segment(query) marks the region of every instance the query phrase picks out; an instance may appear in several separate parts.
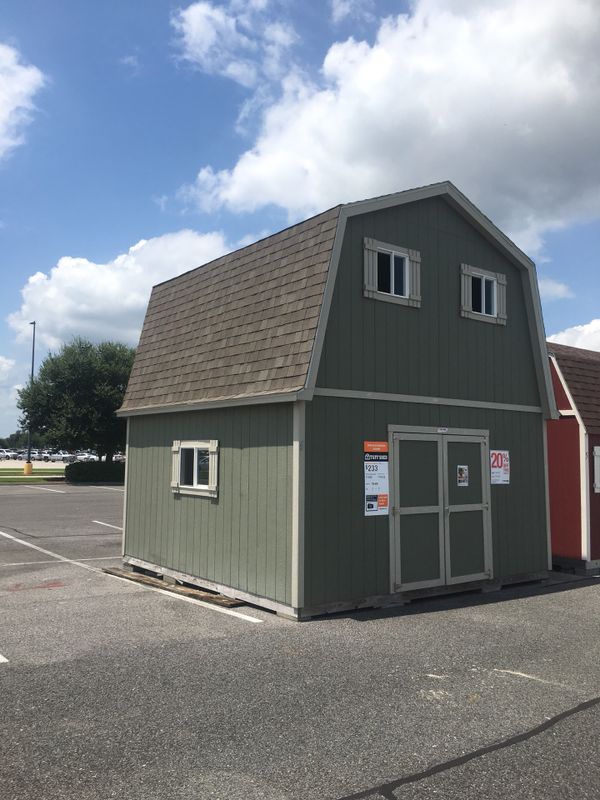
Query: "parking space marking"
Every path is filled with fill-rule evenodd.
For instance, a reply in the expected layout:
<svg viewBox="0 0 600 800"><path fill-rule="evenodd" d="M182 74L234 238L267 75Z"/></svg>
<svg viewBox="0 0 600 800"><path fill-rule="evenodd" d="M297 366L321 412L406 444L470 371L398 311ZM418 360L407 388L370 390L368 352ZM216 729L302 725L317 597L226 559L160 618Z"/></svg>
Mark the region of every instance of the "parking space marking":
<svg viewBox="0 0 600 800"><path fill-rule="evenodd" d="M97 520L92 520L94 523L111 528L121 531L123 530L122 527L114 525Z"/></svg>
<svg viewBox="0 0 600 800"><path fill-rule="evenodd" d="M58 490L37 486L24 484L29 487L27 488L32 488L48 492L59 493L66 493L65 490Z"/></svg>
<svg viewBox="0 0 600 800"><path fill-rule="evenodd" d="M532 675L525 673L520 672L507 669L500 669L494 668L494 672L506 674L531 680L544 684L548 685L555 686L562 688L570 689L573 687L566 686L563 684L551 681Z"/></svg>
<svg viewBox="0 0 600 800"><path fill-rule="evenodd" d="M124 492L124 488L123 487L119 487L103 486L94 485L89 487L89 488L93 488L109 490L114 491Z"/></svg>
<svg viewBox="0 0 600 800"><path fill-rule="evenodd" d="M0 569L6 567L11 567L29 565L44 564L55 563L56 558L49 560L32 561L22 562L14 562L10 563L0 564ZM121 560L121 556L122 555L118 554L114 556L100 557L93 557L83 558L79 560L83 562L87 561L104 560Z"/></svg>
<svg viewBox="0 0 600 800"><path fill-rule="evenodd" d="M8 663L8 659L7 658L0 654L0 663Z"/></svg>
<svg viewBox="0 0 600 800"><path fill-rule="evenodd" d="M102 576L126 582L129 585L142 590L157 592L172 599L183 601L198 605L213 611L238 618L251 623L262 623L263 620L229 609L219 607L203 601L175 594L159 588L138 585L127 579L105 573L96 568L77 560L71 559L40 547L32 543L26 541L0 530L0 535L10 540L14 541L50 556L59 561L77 566Z"/></svg>

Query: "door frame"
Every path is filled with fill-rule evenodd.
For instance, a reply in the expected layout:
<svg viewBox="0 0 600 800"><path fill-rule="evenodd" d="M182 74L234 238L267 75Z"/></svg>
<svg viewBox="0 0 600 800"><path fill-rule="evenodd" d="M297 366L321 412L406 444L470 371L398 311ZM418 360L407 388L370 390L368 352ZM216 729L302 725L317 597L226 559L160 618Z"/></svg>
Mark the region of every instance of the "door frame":
<svg viewBox="0 0 600 800"><path fill-rule="evenodd" d="M390 460L389 488L390 492L389 536L390 575L390 593L406 590L415 590L493 578L492 526L491 521L491 486L489 460L489 430L455 428L394 425L388 427L388 441ZM438 455L440 514L440 578L401 585L400 524L401 515L396 504L398 499L399 464L396 458L395 442L404 438L410 440L439 441ZM449 538L449 517L452 512L447 502L447 486L449 479L447 457L447 441L473 441L481 442L482 502L473 511L481 510L483 522L484 572L473 575L451 577L450 549L447 545ZM454 506L453 510L458 511L462 506Z"/></svg>

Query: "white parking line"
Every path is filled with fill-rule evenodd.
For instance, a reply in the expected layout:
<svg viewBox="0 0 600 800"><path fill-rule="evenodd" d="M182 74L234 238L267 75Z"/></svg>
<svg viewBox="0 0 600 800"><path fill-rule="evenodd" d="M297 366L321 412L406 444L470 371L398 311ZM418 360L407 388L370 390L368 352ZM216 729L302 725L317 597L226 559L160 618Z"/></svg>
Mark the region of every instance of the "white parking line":
<svg viewBox="0 0 600 800"><path fill-rule="evenodd" d="M111 578L125 582L134 587L147 591L157 592L172 599L180 600L201 606L215 612L235 617L251 623L262 623L263 620L226 608L222 608L206 602L176 594L163 589L139 585L127 579L105 573L98 569L76 560L70 559L26 541L0 530L0 535L6 538L14 541L50 556L59 561L77 566L105 577Z"/></svg>
<svg viewBox="0 0 600 800"><path fill-rule="evenodd" d="M115 491L124 492L124 488L122 487L103 486L99 485L93 485L89 487L92 488L102 489Z"/></svg>
<svg viewBox="0 0 600 800"><path fill-rule="evenodd" d="M66 493L65 490L57 490L38 486L32 485L28 487L44 491L56 493ZM28 484L23 484L26 485Z"/></svg>
<svg viewBox="0 0 600 800"><path fill-rule="evenodd" d="M8 663L8 659L0 654L0 663Z"/></svg>
<svg viewBox="0 0 600 800"><path fill-rule="evenodd" d="M95 520L91 520L95 523L101 525L121 531L122 531L122 527L121 527L107 523L101 521Z"/></svg>
<svg viewBox="0 0 600 800"><path fill-rule="evenodd" d="M56 558L49 560L45 560L21 562L15 562L0 564L0 569L6 567L11 567L29 565L44 564L55 563ZM116 556L104 557L93 557L79 559L83 562L99 560L121 560L121 555L114 555Z"/></svg>
<svg viewBox="0 0 600 800"><path fill-rule="evenodd" d="M563 684L548 680L529 674L517 671L506 669L498 669L496 668L492 671L502 673L526 679L535 681L543 684L565 688L572 688Z"/></svg>

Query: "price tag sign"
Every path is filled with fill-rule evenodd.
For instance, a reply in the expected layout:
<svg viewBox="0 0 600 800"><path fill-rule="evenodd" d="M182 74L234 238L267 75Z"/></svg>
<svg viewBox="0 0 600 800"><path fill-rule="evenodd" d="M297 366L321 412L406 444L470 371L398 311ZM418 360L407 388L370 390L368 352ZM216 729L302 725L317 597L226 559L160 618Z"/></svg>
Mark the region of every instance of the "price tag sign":
<svg viewBox="0 0 600 800"><path fill-rule="evenodd" d="M490 450L490 457L491 484L500 485L506 485L510 484L510 459L508 450Z"/></svg>
<svg viewBox="0 0 600 800"><path fill-rule="evenodd" d="M364 516L389 515L389 450L387 442L364 441Z"/></svg>

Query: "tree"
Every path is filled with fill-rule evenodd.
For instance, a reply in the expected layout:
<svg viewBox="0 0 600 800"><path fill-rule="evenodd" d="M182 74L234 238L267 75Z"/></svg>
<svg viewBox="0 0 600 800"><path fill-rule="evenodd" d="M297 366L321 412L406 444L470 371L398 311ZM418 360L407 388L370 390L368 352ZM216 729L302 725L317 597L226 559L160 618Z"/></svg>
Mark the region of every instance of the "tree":
<svg viewBox="0 0 600 800"><path fill-rule="evenodd" d="M24 412L19 422L24 429L31 425L31 429L56 445L70 449L94 449L110 461L115 452L125 446L125 422L115 416L115 412L121 404L133 363L134 349L118 343L106 342L96 345L79 338L67 345L63 345L58 353L48 355L41 365L36 378L19 392L18 407Z"/></svg>

